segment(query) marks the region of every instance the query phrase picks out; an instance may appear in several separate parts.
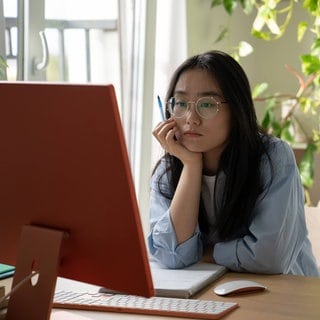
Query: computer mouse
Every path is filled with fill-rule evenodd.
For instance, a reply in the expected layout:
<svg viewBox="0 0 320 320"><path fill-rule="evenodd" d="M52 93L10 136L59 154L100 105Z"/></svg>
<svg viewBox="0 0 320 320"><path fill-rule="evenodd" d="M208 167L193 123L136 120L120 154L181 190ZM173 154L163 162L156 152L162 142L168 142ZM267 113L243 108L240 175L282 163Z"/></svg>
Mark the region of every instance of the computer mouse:
<svg viewBox="0 0 320 320"><path fill-rule="evenodd" d="M223 295L221 296L232 294L254 291L261 291L266 289L266 286L262 285L262 284L255 281L247 280L235 280L233 281L229 281L219 285L214 288L214 292L218 295Z"/></svg>

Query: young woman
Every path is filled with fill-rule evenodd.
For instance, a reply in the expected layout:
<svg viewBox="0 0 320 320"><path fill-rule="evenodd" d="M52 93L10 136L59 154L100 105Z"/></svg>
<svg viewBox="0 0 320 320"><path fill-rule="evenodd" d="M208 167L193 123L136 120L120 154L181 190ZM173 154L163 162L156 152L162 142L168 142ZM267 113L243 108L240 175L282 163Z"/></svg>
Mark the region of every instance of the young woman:
<svg viewBox="0 0 320 320"><path fill-rule="evenodd" d="M150 216L151 232L148 239L150 252L159 262L170 268L182 268L202 260L208 260L227 267L232 271L274 274L279 273L315 276L319 275L307 233L304 210L304 195L293 152L288 144L263 132L258 125L248 80L242 68L231 56L219 51L212 51L189 58L174 73L167 94L167 119L156 126L153 134L165 151L165 155L160 159L152 175Z"/></svg>

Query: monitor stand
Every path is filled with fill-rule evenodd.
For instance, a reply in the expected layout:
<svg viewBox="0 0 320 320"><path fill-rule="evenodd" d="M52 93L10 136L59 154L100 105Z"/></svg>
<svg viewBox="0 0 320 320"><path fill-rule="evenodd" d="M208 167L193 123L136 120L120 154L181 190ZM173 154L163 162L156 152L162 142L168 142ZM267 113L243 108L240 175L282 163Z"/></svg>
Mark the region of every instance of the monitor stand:
<svg viewBox="0 0 320 320"><path fill-rule="evenodd" d="M17 259L16 268L13 281L12 288L15 288L20 282L29 277L30 279L15 291L9 299L6 320L23 320L27 319L38 320L49 320L51 312L53 298L58 272L62 242L65 237L66 233L62 231L47 228L27 225L23 227ZM39 273L31 278L30 275L33 273Z"/></svg>

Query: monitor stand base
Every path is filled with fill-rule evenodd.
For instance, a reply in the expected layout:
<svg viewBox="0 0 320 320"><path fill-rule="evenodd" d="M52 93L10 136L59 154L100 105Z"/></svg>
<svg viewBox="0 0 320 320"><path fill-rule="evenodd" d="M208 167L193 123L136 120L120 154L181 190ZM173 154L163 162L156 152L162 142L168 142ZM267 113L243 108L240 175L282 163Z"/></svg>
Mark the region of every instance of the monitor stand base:
<svg viewBox="0 0 320 320"><path fill-rule="evenodd" d="M38 320L49 320L51 312L53 297L58 273L58 269L60 262L60 253L63 239L65 238L66 233L62 231L47 228L28 225L23 227L22 232L14 277L12 286L13 290L17 285L19 286L9 299L6 320L23 320L27 319ZM29 277L29 281L22 281ZM21 286L18 285L22 282Z"/></svg>

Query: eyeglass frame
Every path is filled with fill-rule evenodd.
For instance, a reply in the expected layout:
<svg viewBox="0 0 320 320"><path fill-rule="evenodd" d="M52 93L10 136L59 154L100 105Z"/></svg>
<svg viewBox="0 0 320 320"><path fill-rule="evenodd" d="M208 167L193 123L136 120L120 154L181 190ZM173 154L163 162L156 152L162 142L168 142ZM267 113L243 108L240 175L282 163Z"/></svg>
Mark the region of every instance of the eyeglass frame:
<svg viewBox="0 0 320 320"><path fill-rule="evenodd" d="M200 97L197 101L186 101L182 100L187 104L187 107L185 113L181 116L179 117L175 116L173 110L171 106L173 101L174 104L175 102L176 97L172 97L166 102L167 110L169 111L170 115L178 119L181 119L186 116L187 113L190 109L190 104L194 104L196 113L202 118L205 119L210 119L214 117L220 112L220 108L221 104L228 103L228 101L218 101L212 96L202 96L204 97ZM199 113L199 111L197 107L199 101L205 98L209 98L213 100L216 106L216 113L210 117L209 118L205 117Z"/></svg>

